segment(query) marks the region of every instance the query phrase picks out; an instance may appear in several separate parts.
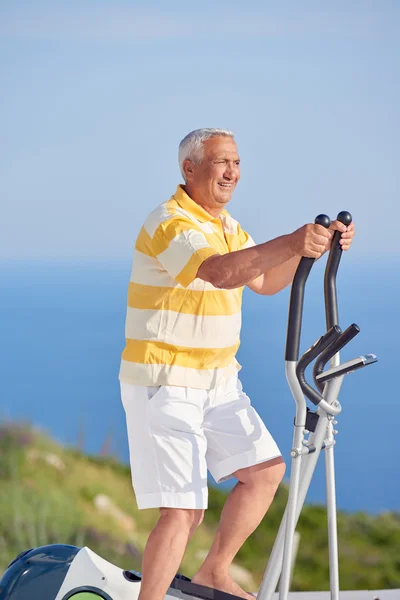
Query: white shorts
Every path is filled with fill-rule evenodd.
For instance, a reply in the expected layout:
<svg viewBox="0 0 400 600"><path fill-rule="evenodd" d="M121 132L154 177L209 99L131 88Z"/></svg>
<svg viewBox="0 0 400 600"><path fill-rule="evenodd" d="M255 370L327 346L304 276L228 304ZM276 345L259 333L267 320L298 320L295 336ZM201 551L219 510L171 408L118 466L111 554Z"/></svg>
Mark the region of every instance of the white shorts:
<svg viewBox="0 0 400 600"><path fill-rule="evenodd" d="M172 386L162 386L150 387L121 382L121 395L126 415L132 480L139 509L162 507L194 509L206 509L208 500L207 479L207 468L217 482L230 478L236 471L281 456L279 448L244 392L238 377L234 375L210 390Z"/></svg>

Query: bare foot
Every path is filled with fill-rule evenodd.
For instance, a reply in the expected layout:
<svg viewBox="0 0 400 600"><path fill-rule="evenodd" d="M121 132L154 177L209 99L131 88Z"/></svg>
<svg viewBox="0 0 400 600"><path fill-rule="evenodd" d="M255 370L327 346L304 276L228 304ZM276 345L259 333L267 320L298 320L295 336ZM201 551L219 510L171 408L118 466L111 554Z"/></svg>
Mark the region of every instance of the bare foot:
<svg viewBox="0 0 400 600"><path fill-rule="evenodd" d="M252 594L245 592L232 578L229 574L202 573L198 572L192 579L193 583L216 589L239 597L248 600L254 600L255 596Z"/></svg>

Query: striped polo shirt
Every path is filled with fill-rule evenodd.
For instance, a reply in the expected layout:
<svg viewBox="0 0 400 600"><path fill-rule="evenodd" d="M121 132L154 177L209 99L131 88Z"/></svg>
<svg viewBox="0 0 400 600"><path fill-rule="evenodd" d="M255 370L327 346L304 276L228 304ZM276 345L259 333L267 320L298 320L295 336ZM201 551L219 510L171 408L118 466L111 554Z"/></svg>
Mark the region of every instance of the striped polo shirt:
<svg viewBox="0 0 400 600"><path fill-rule="evenodd" d="M188 196L182 186L178 186L176 193L167 201L158 206L147 218L138 236L135 247L133 265L128 292L128 303L125 332L126 344L123 350L119 378L123 381L147 386L170 385L208 389L215 387L220 380L236 372L240 367L235 358L240 342L242 288L230 289L219 289L197 277L197 271L204 260L213 255L227 253L254 245L253 240L224 209L217 219L212 216Z"/></svg>

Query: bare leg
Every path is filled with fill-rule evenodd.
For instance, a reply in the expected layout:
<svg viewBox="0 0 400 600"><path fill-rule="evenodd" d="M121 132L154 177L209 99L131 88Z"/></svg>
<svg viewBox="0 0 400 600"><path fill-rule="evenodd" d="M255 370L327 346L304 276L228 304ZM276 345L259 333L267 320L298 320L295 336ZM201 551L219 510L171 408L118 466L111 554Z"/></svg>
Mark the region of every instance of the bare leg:
<svg viewBox="0 0 400 600"><path fill-rule="evenodd" d="M147 542L143 557L141 589L138 600L164 600L168 588L176 574L183 557L189 539L202 520L204 511L166 508L160 508L160 517Z"/></svg>
<svg viewBox="0 0 400 600"><path fill-rule="evenodd" d="M283 458L279 458L237 471L235 475L239 481L229 495L223 509L217 533L209 553L200 569L193 578L193 582L218 589L250 600L252 596L243 591L233 580L230 574L230 566L236 554L250 534L256 529L271 504L279 484L283 477L285 469Z"/></svg>

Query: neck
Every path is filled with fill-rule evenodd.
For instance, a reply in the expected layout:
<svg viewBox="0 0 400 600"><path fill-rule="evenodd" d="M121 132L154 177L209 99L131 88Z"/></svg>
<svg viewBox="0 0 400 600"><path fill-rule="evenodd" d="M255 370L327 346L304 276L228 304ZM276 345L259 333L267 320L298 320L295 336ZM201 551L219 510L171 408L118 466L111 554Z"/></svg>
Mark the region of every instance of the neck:
<svg viewBox="0 0 400 600"><path fill-rule="evenodd" d="M210 205L210 203L197 192L188 183L182 186L185 191L191 199L199 205L213 217L218 218L224 209L224 207L221 208Z"/></svg>

